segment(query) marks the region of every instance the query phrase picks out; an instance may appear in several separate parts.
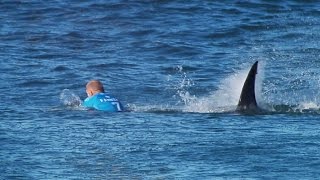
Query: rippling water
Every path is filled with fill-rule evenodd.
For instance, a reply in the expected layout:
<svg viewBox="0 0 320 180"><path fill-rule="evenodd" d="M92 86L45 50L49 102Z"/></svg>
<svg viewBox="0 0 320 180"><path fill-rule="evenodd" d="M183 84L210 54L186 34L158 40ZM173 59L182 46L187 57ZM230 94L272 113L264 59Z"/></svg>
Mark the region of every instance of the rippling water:
<svg viewBox="0 0 320 180"><path fill-rule="evenodd" d="M232 179L289 178L310 179L319 177L320 88L319 58L320 54L320 4L316 1L270 1L262 0L240 1L124 1L120 0L102 1L9 1L0 2L0 29L1 85L0 159L0 179ZM85 110L77 106L85 97L85 83L91 79L100 79L105 85L105 89L121 100L129 111L124 113L109 113ZM256 61L260 61L257 91L258 104L265 109L264 113L247 115L234 112L244 79L251 64Z"/></svg>

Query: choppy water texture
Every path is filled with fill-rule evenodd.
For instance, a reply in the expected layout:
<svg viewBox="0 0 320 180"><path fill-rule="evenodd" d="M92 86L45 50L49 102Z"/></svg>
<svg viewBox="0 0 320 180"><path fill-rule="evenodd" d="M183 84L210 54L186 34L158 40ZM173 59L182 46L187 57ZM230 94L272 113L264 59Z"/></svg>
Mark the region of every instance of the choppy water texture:
<svg viewBox="0 0 320 180"><path fill-rule="evenodd" d="M272 1L262 0L240 1L125 1L118 0L106 1L8 1L0 1L0 12L1 102L0 141L0 179L231 179L235 178L254 179L266 178L275 179L312 179L320 176L320 110L320 75L319 71L320 41L320 4L316 1ZM123 102L129 112L121 113L109 113L86 110L78 106L85 97L85 83L91 79L101 79L107 90ZM247 71L254 61L260 61L257 91L258 104L268 111L261 114L241 114L234 112Z"/></svg>

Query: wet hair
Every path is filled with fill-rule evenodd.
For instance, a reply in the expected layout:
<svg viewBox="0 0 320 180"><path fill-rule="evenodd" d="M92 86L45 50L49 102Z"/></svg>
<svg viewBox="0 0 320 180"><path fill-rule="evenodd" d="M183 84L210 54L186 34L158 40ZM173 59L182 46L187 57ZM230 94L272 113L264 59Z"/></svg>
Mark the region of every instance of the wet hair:
<svg viewBox="0 0 320 180"><path fill-rule="evenodd" d="M94 91L104 92L104 88L102 83L98 80L92 80L88 82L86 86L87 89L92 89Z"/></svg>

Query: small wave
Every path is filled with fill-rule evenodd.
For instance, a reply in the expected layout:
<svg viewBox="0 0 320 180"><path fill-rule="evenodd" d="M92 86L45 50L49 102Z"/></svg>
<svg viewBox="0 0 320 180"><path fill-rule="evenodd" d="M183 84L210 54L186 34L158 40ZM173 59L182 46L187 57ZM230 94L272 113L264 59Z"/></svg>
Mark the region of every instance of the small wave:
<svg viewBox="0 0 320 180"><path fill-rule="evenodd" d="M320 113L320 105L314 102L303 102L298 105L298 106L293 108L295 112L308 113L312 112L319 113Z"/></svg>
<svg viewBox="0 0 320 180"><path fill-rule="evenodd" d="M18 85L21 87L32 87L47 86L51 84L52 83L48 80L38 79L34 79L30 80L27 80L24 82Z"/></svg>
<svg viewBox="0 0 320 180"><path fill-rule="evenodd" d="M127 103L126 108L128 111L137 112L143 112L160 113L169 113L182 112L182 110L177 107L174 107L170 105L142 105L132 104L128 104Z"/></svg>
<svg viewBox="0 0 320 180"><path fill-rule="evenodd" d="M319 105L313 102L305 102L301 103L298 107L300 108L298 109L319 109L320 107Z"/></svg>
<svg viewBox="0 0 320 180"><path fill-rule="evenodd" d="M50 71L55 71L60 72L69 70L71 69L66 66L60 65L57 66Z"/></svg>
<svg viewBox="0 0 320 180"><path fill-rule="evenodd" d="M274 113L279 114L277 113L286 114L306 114L304 113L311 114L320 114L320 106L317 104L313 102L304 102L298 105L283 105L285 104L279 105L275 105L269 106L269 108L265 111L268 113Z"/></svg>

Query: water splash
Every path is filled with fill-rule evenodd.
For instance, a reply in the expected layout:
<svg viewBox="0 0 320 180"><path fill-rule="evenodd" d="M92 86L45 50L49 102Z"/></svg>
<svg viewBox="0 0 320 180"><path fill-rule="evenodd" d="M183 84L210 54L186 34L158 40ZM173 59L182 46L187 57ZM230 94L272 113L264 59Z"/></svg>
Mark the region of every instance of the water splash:
<svg viewBox="0 0 320 180"><path fill-rule="evenodd" d="M297 110L302 112L304 110L319 110L320 107L318 103L317 105L315 102L303 102L299 104L296 109Z"/></svg>
<svg viewBox="0 0 320 180"><path fill-rule="evenodd" d="M167 100L167 103L157 104L149 104L147 101L144 105L138 104L127 104L126 107L129 111L140 112L181 112L182 110L181 104L187 104L191 101L197 98L189 93L189 89L194 86L194 83L192 79L188 77L188 75L183 65L177 65L170 70L174 70L169 73L173 73L173 75L171 74L167 76L165 87L165 91L170 94L174 94L170 100Z"/></svg>
<svg viewBox="0 0 320 180"><path fill-rule="evenodd" d="M178 66L175 68L178 79L169 85L174 89L175 93L173 98L178 100L175 105L166 104L166 105L161 104L159 105L142 105L128 104L128 108L132 111L155 112L172 112L182 112L211 113L215 113L234 112L238 103L243 85L249 71L251 67L251 64L246 64L242 69L227 77L219 82L218 90L212 92L205 96L199 97L191 93L190 94L190 89L195 85L194 81L188 77L188 73L184 72L183 66ZM258 73L256 81L256 96L258 103L258 105L263 104L262 89L262 82L264 75L264 69L265 63L259 63L258 69ZM172 81L172 79L168 79L168 81Z"/></svg>
<svg viewBox="0 0 320 180"><path fill-rule="evenodd" d="M60 94L60 100L63 105L68 106L75 107L79 107L82 103L82 102L79 96L74 93L70 90L68 89L64 89Z"/></svg>
<svg viewBox="0 0 320 180"><path fill-rule="evenodd" d="M182 99L189 98L188 100L183 100L186 102L183 111L188 112L192 112L207 113L214 112L219 113L226 112L230 112L235 110L238 103L241 92L244 82L251 67L251 65L244 69L229 76L222 80L219 84L218 90L212 92L207 96L197 98L187 93L184 94L188 96L181 96ZM263 70L265 65L264 63L260 63L258 67L258 73L256 81L256 91L257 101L261 102L257 104L262 104L261 101L263 100L261 92L262 90L262 82L264 74Z"/></svg>
<svg viewBox="0 0 320 180"><path fill-rule="evenodd" d="M177 66L178 74L180 74L180 78L181 80L176 84L174 89L177 91L177 95L181 98L181 101L185 104L187 104L195 100L196 98L195 96L190 94L188 90L190 88L195 85L191 78L188 78L187 73L183 71L183 66Z"/></svg>
<svg viewBox="0 0 320 180"><path fill-rule="evenodd" d="M170 75L168 80L170 88L165 90L174 90L175 95L173 97L176 103L175 105L169 104L138 105L132 104L128 105L128 108L133 111L154 112L185 112L208 113L225 113L234 112L238 103L243 85L246 78L251 67L252 63L248 64L244 64L236 71L232 74L221 80L218 84L217 90L213 91L206 95L198 97L197 94L192 94L191 90L195 85L194 81L189 77L182 66L177 66L175 69L176 73L174 78ZM314 98L305 98L305 94L300 91L299 92L295 92L295 89L290 88L294 93L298 93L301 95L289 96L291 95L287 91L283 94L273 93L283 89L280 82L280 84L269 83L276 79L271 78L266 84L265 77L265 73L266 61L259 61L258 69L258 73L256 77L256 84L255 89L258 106L267 111L273 113L306 113L313 112L320 113L319 111L320 107L319 94L312 90L313 93L308 95ZM296 100L293 102L289 101L292 99ZM290 80L295 82L295 78ZM288 87L283 87L287 90Z"/></svg>

